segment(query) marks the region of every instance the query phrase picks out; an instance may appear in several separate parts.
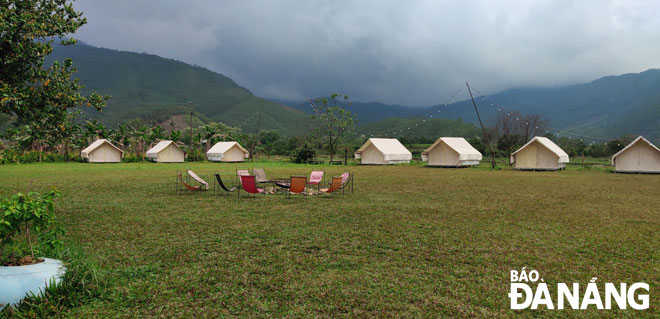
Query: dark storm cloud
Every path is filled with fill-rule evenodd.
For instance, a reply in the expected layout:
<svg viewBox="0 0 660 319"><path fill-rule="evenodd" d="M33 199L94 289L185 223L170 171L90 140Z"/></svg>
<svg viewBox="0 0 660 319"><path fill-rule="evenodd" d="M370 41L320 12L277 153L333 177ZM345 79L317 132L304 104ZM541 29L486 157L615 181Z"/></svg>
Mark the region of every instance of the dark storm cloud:
<svg viewBox="0 0 660 319"><path fill-rule="evenodd" d="M81 0L75 6L84 12L90 22L77 33L80 39L93 45L117 49L151 53L203 66L228 76L260 96L293 99L314 97L336 91L350 95L353 100L419 105L439 104L467 80L486 93L515 86L547 86L587 81L604 75L636 72L660 66L660 28L659 5L652 1L317 1L161 1L107 1Z"/></svg>

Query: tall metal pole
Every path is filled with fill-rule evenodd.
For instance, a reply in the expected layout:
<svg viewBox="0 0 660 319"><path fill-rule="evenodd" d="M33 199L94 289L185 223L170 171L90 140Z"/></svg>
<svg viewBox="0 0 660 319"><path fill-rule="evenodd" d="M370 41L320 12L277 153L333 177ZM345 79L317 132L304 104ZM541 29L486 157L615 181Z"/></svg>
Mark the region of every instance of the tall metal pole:
<svg viewBox="0 0 660 319"><path fill-rule="evenodd" d="M484 134L484 138L486 142L488 145L491 155L492 164L492 168L495 169L496 165L495 157L493 151L492 146L490 143L484 127L478 111L478 109L469 85L467 81L466 83L466 84L473 104L483 133Z"/></svg>
<svg viewBox="0 0 660 319"><path fill-rule="evenodd" d="M190 106L190 151L191 154L190 154L193 161L195 160L194 156L193 147L194 142L193 141L193 120L194 106L194 102L189 102Z"/></svg>

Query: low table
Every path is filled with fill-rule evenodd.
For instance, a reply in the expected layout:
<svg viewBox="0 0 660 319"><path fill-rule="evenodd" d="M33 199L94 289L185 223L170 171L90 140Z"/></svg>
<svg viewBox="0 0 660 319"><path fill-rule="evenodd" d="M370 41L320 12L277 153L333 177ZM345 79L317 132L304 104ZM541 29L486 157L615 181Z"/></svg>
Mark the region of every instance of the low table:
<svg viewBox="0 0 660 319"><path fill-rule="evenodd" d="M273 185L283 188L290 188L290 179L280 179L276 180L272 180L270 181L274 184Z"/></svg>

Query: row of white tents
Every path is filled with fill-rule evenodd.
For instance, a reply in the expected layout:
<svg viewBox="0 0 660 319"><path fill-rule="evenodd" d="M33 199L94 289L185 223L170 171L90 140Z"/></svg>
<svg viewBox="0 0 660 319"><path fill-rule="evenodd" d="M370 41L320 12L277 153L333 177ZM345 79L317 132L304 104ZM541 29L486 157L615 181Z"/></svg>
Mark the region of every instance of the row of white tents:
<svg viewBox="0 0 660 319"><path fill-rule="evenodd" d="M511 154L510 161L513 167L520 170L545 170L552 171L564 169L569 161L569 155L551 140L545 137L536 136L520 148ZM479 164L483 155L463 138L457 137L442 137L421 153L422 160L428 162L428 166L443 167L465 167ZM612 157L612 163L615 167L615 172L646 173L660 173L660 150L646 139L640 136ZM379 165L388 164L409 163L413 156L397 139L379 138L371 138L353 155L364 164Z"/></svg>
<svg viewBox="0 0 660 319"><path fill-rule="evenodd" d="M511 154L510 161L515 169L524 170L563 170L569 161L569 155L548 138L537 136ZM483 155L463 138L459 137L442 137L421 153L422 160L428 162L428 166L443 167L464 167L478 165ZM640 136L612 157L612 163L615 167L616 172L651 173L660 173L660 150L646 139ZM387 138L371 138L354 153L355 158L360 159L362 164L379 165L409 163L412 159L412 154L397 139ZM81 157L90 162L120 162L124 152L105 139L99 139L81 151ZM206 152L207 160L218 162L242 162L249 157L249 152L237 142L218 142ZM148 159L155 162L184 162L185 153L174 141L166 140L158 143L146 153Z"/></svg>
<svg viewBox="0 0 660 319"><path fill-rule="evenodd" d="M81 151L81 157L89 162L104 163L120 162L123 155L123 151L115 146L109 141L105 139L99 139ZM249 152L237 142L218 142L206 152L208 161L225 162L242 162L249 157ZM146 152L147 158L153 162L172 163L177 163L184 162L185 156L185 152L174 142L170 140L162 140Z"/></svg>

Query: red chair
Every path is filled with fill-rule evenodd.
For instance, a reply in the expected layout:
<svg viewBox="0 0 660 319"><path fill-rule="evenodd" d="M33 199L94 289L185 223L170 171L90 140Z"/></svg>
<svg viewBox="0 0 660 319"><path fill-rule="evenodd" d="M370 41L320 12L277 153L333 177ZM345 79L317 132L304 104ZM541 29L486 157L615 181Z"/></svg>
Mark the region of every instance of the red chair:
<svg viewBox="0 0 660 319"><path fill-rule="evenodd" d="M265 190L256 186L256 177L253 175L242 175L240 176L241 182L241 188L247 192L249 194L256 194L263 193L265 198L266 191L265 193ZM240 197L240 190L239 188L238 193L239 199Z"/></svg>

